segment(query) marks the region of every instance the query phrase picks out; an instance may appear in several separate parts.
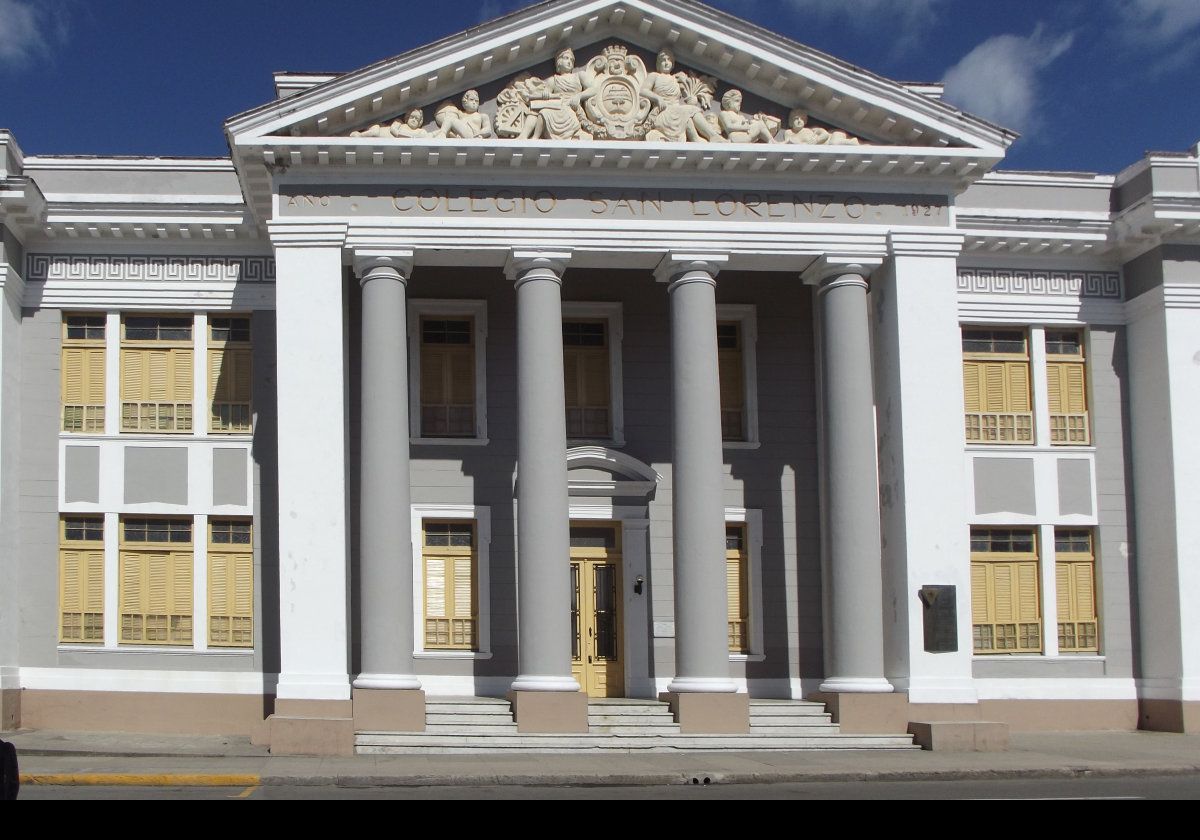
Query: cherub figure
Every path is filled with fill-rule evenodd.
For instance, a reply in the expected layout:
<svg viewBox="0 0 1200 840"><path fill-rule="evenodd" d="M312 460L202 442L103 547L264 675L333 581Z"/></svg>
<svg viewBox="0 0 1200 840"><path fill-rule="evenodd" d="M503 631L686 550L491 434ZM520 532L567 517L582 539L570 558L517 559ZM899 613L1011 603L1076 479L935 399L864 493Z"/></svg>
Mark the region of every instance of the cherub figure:
<svg viewBox="0 0 1200 840"><path fill-rule="evenodd" d="M808 114L801 109L795 109L790 112L788 120L788 127L785 131L783 141L788 144L809 145L859 145L861 141L857 138L849 136L845 132L838 130L832 132L820 127L811 127L807 126Z"/></svg>
<svg viewBox="0 0 1200 840"><path fill-rule="evenodd" d="M417 138L429 136L429 132L423 128L424 124L424 118L423 111L417 107L408 112L405 121L397 119L388 126L377 124L363 130L351 132L351 137L380 137Z"/></svg>
<svg viewBox="0 0 1200 840"><path fill-rule="evenodd" d="M463 96L461 109L448 100L439 105L434 118L439 129L431 136L458 139L489 138L493 136L492 124L488 115L479 111L480 99L478 92L474 90L468 90Z"/></svg>
<svg viewBox="0 0 1200 840"><path fill-rule="evenodd" d="M742 113L743 95L739 89L729 89L721 98L721 111L717 118L724 136L734 143L773 143L775 134L779 127L779 119L761 113L753 116Z"/></svg>

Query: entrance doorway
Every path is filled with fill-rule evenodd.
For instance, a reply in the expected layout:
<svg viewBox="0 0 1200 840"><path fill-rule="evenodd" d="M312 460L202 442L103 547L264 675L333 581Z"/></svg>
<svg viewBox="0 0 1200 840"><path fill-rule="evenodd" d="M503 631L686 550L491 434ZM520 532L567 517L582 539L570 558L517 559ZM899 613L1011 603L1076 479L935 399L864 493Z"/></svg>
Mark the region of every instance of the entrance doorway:
<svg viewBox="0 0 1200 840"><path fill-rule="evenodd" d="M621 563L620 527L616 524L573 524L570 530L572 645L572 672L583 690L589 697L623 697L625 692L624 679L623 630L621 607L623 597Z"/></svg>

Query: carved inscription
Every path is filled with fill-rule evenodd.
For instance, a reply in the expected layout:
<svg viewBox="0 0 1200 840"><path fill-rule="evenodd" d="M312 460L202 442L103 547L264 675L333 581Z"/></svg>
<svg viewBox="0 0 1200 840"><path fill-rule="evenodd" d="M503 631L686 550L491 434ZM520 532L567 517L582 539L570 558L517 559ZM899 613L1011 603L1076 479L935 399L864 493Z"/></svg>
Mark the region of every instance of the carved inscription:
<svg viewBox="0 0 1200 840"><path fill-rule="evenodd" d="M949 219L945 201L942 197L843 193L835 192L636 190L432 187L420 188L405 187L385 192L374 188L346 187L342 194L301 191L281 196L282 215L305 216L390 217L537 217L588 220L622 219L719 221L730 220L781 223L794 222L929 225L946 225Z"/></svg>

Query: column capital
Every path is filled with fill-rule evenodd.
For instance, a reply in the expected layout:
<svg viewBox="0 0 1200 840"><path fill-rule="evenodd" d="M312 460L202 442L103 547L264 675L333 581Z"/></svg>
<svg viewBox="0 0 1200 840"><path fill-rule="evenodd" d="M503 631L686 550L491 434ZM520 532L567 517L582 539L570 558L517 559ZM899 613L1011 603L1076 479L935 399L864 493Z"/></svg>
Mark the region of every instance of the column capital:
<svg viewBox="0 0 1200 840"><path fill-rule="evenodd" d="M535 278L556 280L560 282L573 252L568 249L545 250L527 249L511 249L508 255L504 269L506 277L519 285L526 280Z"/></svg>
<svg viewBox="0 0 1200 840"><path fill-rule="evenodd" d="M299 224L291 222L271 221L267 223L269 236L273 245L277 248L283 247L296 248L314 248L345 247L349 226L345 223L315 224Z"/></svg>
<svg viewBox="0 0 1200 840"><path fill-rule="evenodd" d="M890 257L904 256L957 258L961 252L965 241L965 236L955 233L933 232L929 233L889 232L888 237L888 252Z"/></svg>
<svg viewBox="0 0 1200 840"><path fill-rule="evenodd" d="M707 274L709 282L715 282L715 278L720 271L729 261L729 255L724 253L682 252L667 252L655 270L655 277L658 282L673 283L689 274Z"/></svg>
<svg viewBox="0 0 1200 840"><path fill-rule="evenodd" d="M801 273L801 281L807 285L826 286L829 281L849 275L858 275L865 286L872 272L883 264L883 258L878 256L823 254Z"/></svg>
<svg viewBox="0 0 1200 840"><path fill-rule="evenodd" d="M414 253L411 249L397 248L387 249L358 249L354 251L353 269L361 284L376 277L389 277L406 283L411 275L414 265Z"/></svg>

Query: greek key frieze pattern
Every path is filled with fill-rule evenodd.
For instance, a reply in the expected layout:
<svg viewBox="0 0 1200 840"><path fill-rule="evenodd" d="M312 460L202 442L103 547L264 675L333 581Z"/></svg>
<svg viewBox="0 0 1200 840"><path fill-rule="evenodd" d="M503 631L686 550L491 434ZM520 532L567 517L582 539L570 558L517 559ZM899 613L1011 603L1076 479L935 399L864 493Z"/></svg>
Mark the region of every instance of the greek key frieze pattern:
<svg viewBox="0 0 1200 840"><path fill-rule="evenodd" d="M1120 274L1116 272L1068 271L1010 269L975 269L959 268L957 291L965 293L1060 296L1122 300L1124 296Z"/></svg>
<svg viewBox="0 0 1200 840"><path fill-rule="evenodd" d="M31 254L26 257L27 278L31 281L66 280L173 282L274 282L277 276L274 257L258 257L118 256Z"/></svg>

